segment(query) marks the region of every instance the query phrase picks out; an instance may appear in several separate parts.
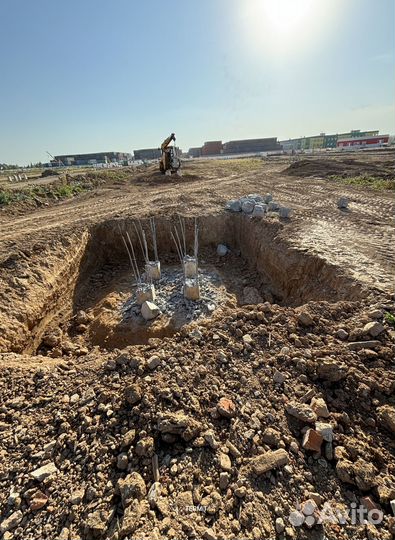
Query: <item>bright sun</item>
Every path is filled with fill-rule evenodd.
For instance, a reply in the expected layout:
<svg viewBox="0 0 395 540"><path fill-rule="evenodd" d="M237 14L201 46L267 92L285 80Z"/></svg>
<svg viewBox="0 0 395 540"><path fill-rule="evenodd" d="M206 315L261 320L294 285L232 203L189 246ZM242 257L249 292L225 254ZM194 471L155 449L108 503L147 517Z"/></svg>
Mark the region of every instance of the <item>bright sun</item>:
<svg viewBox="0 0 395 540"><path fill-rule="evenodd" d="M246 38L252 47L261 53L265 51L269 53L272 58L283 58L296 54L301 54L304 49L311 46L325 31L332 21L332 17L340 0L244 0L241 2L242 20L246 29Z"/></svg>

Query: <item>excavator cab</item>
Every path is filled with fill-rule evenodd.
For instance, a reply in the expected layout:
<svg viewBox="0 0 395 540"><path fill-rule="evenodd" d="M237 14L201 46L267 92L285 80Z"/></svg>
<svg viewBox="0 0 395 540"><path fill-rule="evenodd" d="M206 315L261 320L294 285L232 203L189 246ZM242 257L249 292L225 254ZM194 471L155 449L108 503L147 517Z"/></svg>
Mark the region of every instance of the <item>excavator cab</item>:
<svg viewBox="0 0 395 540"><path fill-rule="evenodd" d="M176 140L174 132L164 140L161 146L161 150L162 154L160 160L159 166L160 170L163 174L169 175L176 174L180 175L181 161L177 155L175 144L173 146L169 146L171 142Z"/></svg>

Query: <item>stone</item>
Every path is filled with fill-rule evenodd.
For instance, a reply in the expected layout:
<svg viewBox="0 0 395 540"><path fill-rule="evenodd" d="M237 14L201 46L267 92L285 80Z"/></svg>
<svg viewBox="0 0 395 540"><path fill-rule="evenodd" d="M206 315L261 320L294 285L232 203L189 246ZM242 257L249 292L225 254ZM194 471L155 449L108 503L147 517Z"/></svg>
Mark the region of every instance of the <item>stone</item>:
<svg viewBox="0 0 395 540"><path fill-rule="evenodd" d="M225 471L230 472L232 468L232 464L229 455L221 452L219 457L219 461L221 469Z"/></svg>
<svg viewBox="0 0 395 540"><path fill-rule="evenodd" d="M150 370L154 370L155 369L161 364L161 360L160 356L156 355L152 355L149 359L148 358L147 365Z"/></svg>
<svg viewBox="0 0 395 540"><path fill-rule="evenodd" d="M275 519L275 528L277 533L280 534L285 530L285 524L283 518L279 517Z"/></svg>
<svg viewBox="0 0 395 540"><path fill-rule="evenodd" d="M53 462L51 462L39 468L31 472L30 471L30 476L34 479L40 482L47 478L48 477L58 472L58 470L56 466Z"/></svg>
<svg viewBox="0 0 395 540"><path fill-rule="evenodd" d="M330 414L329 413L326 402L323 398L313 397L311 401L310 406L314 412L315 412L318 417L327 418L328 418Z"/></svg>
<svg viewBox="0 0 395 540"><path fill-rule="evenodd" d="M201 424L193 418L185 414L181 411L173 413L171 412L163 412L158 415L158 429L160 433L164 434L168 433L181 436L184 440L188 441L197 436L202 429Z"/></svg>
<svg viewBox="0 0 395 540"><path fill-rule="evenodd" d="M35 493L31 499L29 504L30 510L34 511L38 510L42 508L46 505L48 501L48 497L41 491L40 490Z"/></svg>
<svg viewBox="0 0 395 540"><path fill-rule="evenodd" d="M351 342L346 345L350 350L354 350L357 351L363 349L374 349L379 347L383 345L382 344L379 340L370 340L368 341Z"/></svg>
<svg viewBox="0 0 395 540"><path fill-rule="evenodd" d="M3 520L0 524L0 535L4 534L6 532L14 529L18 526L21 521L23 517L22 511L18 510L14 512L9 516L9 517Z"/></svg>
<svg viewBox="0 0 395 540"><path fill-rule="evenodd" d="M203 539L206 540L217 540L217 537L212 528L207 528L209 529L206 529L203 535Z"/></svg>
<svg viewBox="0 0 395 540"><path fill-rule="evenodd" d="M363 329L363 332L365 335L369 335L373 337L376 337L382 333L385 329L383 325L379 322L375 321L374 322L370 322L365 325Z"/></svg>
<svg viewBox="0 0 395 540"><path fill-rule="evenodd" d="M242 203L241 207L242 211L247 214L252 214L253 211L255 206L255 202L252 200L246 200Z"/></svg>
<svg viewBox="0 0 395 540"><path fill-rule="evenodd" d="M318 359L317 372L318 377L325 380L332 382L337 382L345 378L347 371L347 366L343 363L336 360L328 359Z"/></svg>
<svg viewBox="0 0 395 540"><path fill-rule="evenodd" d="M310 314L306 311L299 311L297 317L298 323L303 326L309 326L313 325L314 322Z"/></svg>
<svg viewBox="0 0 395 540"><path fill-rule="evenodd" d="M246 334L242 336L243 342L246 345L252 346L254 342L254 341L250 334Z"/></svg>
<svg viewBox="0 0 395 540"><path fill-rule="evenodd" d="M377 408L377 417L380 425L392 433L395 433L395 407L387 404Z"/></svg>
<svg viewBox="0 0 395 540"><path fill-rule="evenodd" d="M268 204L268 211L273 212L278 211L280 207L280 206L277 202L271 201Z"/></svg>
<svg viewBox="0 0 395 540"><path fill-rule="evenodd" d="M317 419L317 414L313 411L311 407L304 403L294 402L296 401L291 401L285 407L288 414L303 422L310 423L314 423Z"/></svg>
<svg viewBox="0 0 395 540"><path fill-rule="evenodd" d="M241 205L239 200L229 200L226 205L226 209L233 212L240 212L241 210Z"/></svg>
<svg viewBox="0 0 395 540"><path fill-rule="evenodd" d="M229 473L227 472L221 472L220 474L219 483L220 489L224 490L228 487L229 483L229 478L230 480Z"/></svg>
<svg viewBox="0 0 395 540"><path fill-rule="evenodd" d="M283 449L279 449L274 451L269 451L259 455L251 459L252 468L253 472L258 475L261 475L273 469L275 469L288 464L289 462L289 457L287 452Z"/></svg>
<svg viewBox="0 0 395 540"><path fill-rule="evenodd" d="M273 382L277 384L282 384L285 382L286 378L286 376L282 373L276 369L273 376Z"/></svg>
<svg viewBox="0 0 395 540"><path fill-rule="evenodd" d="M151 437L147 436L142 438L137 442L136 447L136 454L143 457L151 457L154 453L154 441L153 437Z"/></svg>
<svg viewBox="0 0 395 540"><path fill-rule="evenodd" d="M226 256L229 250L228 249L226 245L222 244L218 244L217 249L217 255L221 257L222 257Z"/></svg>
<svg viewBox="0 0 395 540"><path fill-rule="evenodd" d="M136 384L131 384L125 388L124 394L126 400L130 405L134 405L139 402L142 398L142 392L140 387Z"/></svg>
<svg viewBox="0 0 395 540"><path fill-rule="evenodd" d="M146 485L144 480L140 474L136 472L130 472L124 479L120 478L117 483L117 490L121 497L123 508L126 508L133 499L142 500L146 496L147 492Z"/></svg>
<svg viewBox="0 0 395 540"><path fill-rule="evenodd" d="M373 309L369 311L367 315L372 319L380 319L383 317L383 313L382 310L378 309Z"/></svg>
<svg viewBox="0 0 395 540"><path fill-rule="evenodd" d="M254 217L261 217L261 218L265 216L267 211L268 205L264 204L256 204L253 210L252 215Z"/></svg>
<svg viewBox="0 0 395 540"><path fill-rule="evenodd" d="M313 429L308 429L305 434L303 438L302 446L307 450L310 450L316 452L320 452L323 439L322 435Z"/></svg>
<svg viewBox="0 0 395 540"><path fill-rule="evenodd" d="M279 432L273 428L269 427L265 430L265 431L262 437L262 441L270 446L278 446L281 440L281 436Z"/></svg>
<svg viewBox="0 0 395 540"><path fill-rule="evenodd" d="M287 219L291 216L292 210L291 208L279 206L281 207L278 209L280 218Z"/></svg>
<svg viewBox="0 0 395 540"><path fill-rule="evenodd" d="M327 423L320 422L316 422L315 426L315 430L321 435L324 441L328 442L332 442L333 440L333 428L331 424Z"/></svg>
<svg viewBox="0 0 395 540"><path fill-rule="evenodd" d="M117 457L117 468L120 470L126 470L128 466L128 455L125 453L120 453Z"/></svg>
<svg viewBox="0 0 395 540"><path fill-rule="evenodd" d="M121 447L127 447L131 446L131 445L135 439L136 433L135 429L131 429L122 435L121 442Z"/></svg>
<svg viewBox="0 0 395 540"><path fill-rule="evenodd" d="M343 341L347 339L349 334L348 333L345 329L342 328L336 331L336 337L341 340L343 340Z"/></svg>
<svg viewBox="0 0 395 540"><path fill-rule="evenodd" d="M148 492L147 498L151 508L155 508L157 505L158 500L161 495L162 488L160 482L154 482L151 486Z"/></svg>
<svg viewBox="0 0 395 540"><path fill-rule="evenodd" d="M340 209L346 209L348 208L349 200L348 198L343 196L344 197L340 197L337 202L337 207Z"/></svg>
<svg viewBox="0 0 395 540"><path fill-rule="evenodd" d="M76 490L73 490L70 495L70 503L73 505L77 505L81 503L83 499L85 491L84 489L80 489Z"/></svg>
<svg viewBox="0 0 395 540"><path fill-rule="evenodd" d="M232 418L235 416L236 412L236 407L233 401L228 398L224 397L222 397L217 404L216 408L218 413L222 416L226 418Z"/></svg>
<svg viewBox="0 0 395 540"><path fill-rule="evenodd" d="M143 317L146 321L151 320L155 318L160 314L160 310L158 306L152 302L148 301L144 301L141 307L141 313Z"/></svg>

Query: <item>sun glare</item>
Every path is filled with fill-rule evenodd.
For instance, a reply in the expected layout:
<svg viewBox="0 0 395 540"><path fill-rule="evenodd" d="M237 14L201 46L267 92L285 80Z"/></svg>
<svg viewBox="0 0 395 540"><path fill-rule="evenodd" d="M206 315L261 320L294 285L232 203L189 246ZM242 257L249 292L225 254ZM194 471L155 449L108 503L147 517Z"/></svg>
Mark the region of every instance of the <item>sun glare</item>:
<svg viewBox="0 0 395 540"><path fill-rule="evenodd" d="M249 42L249 46L261 54L265 52L272 58L278 59L301 53L319 38L322 38L332 23L332 16L336 11L338 0L243 0L242 6L242 19L246 29L245 39Z"/></svg>

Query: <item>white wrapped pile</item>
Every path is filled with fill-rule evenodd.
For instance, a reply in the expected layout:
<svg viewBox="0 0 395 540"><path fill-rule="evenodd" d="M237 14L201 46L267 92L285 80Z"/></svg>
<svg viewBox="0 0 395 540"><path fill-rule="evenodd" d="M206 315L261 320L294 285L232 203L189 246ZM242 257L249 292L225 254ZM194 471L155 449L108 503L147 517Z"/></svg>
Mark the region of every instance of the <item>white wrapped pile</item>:
<svg viewBox="0 0 395 540"><path fill-rule="evenodd" d="M269 193L264 196L257 194L250 194L239 199L227 201L226 210L233 212L241 212L252 217L264 217L269 212L273 213L274 212L278 213L280 218L289 218L292 211L290 208L283 207L273 200L272 194Z"/></svg>

